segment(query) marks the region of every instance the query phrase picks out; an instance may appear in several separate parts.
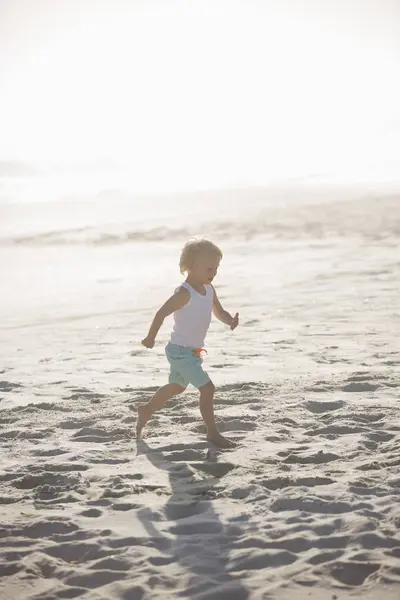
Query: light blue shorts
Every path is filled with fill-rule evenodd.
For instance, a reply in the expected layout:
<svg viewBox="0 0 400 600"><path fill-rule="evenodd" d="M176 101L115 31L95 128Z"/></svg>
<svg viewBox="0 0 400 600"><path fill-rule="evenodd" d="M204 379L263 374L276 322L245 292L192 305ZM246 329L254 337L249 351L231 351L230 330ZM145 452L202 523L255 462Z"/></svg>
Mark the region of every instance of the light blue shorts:
<svg viewBox="0 0 400 600"><path fill-rule="evenodd" d="M176 383L185 389L189 383L199 389L211 381L208 375L203 369L202 364L203 360L197 356L194 349L184 347L168 343L165 349L166 355L170 365L169 383Z"/></svg>

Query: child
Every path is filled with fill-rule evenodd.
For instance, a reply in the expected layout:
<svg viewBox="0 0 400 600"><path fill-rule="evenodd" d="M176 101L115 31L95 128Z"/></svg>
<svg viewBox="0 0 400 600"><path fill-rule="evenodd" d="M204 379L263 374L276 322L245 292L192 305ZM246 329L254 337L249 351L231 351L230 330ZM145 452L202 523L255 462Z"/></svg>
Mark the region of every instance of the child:
<svg viewBox="0 0 400 600"><path fill-rule="evenodd" d="M187 242L182 251L180 259L180 270L182 274L187 273L186 280L157 312L146 337L141 343L148 348L153 348L157 334L167 316L174 313L174 328L165 350L170 366L169 383L160 388L146 405L139 405L136 429L136 436L140 437L142 429L155 411L162 407L169 399L183 392L189 383L200 390L200 412L207 428L207 438L222 448L234 446L233 442L221 435L215 423L213 405L215 388L207 373L203 370L201 354L213 311L215 316L233 330L239 325L239 313L233 317L224 310L211 283L216 275L222 256L221 250L207 239L192 239Z"/></svg>

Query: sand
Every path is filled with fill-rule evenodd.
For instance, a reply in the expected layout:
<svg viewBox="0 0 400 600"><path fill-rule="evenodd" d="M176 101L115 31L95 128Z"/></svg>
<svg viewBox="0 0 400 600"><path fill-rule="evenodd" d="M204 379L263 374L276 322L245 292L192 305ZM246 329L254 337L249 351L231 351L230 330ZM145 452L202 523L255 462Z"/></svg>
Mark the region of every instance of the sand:
<svg viewBox="0 0 400 600"><path fill-rule="evenodd" d="M205 363L217 386L216 416L222 432L237 442L237 448L222 452L205 441L195 390L173 400L148 423L142 441L132 438L137 404L146 400L167 377L162 345L168 340L168 326L162 331L156 348L150 352L138 344L146 332L151 314L171 284L169 260L181 243L179 238L164 246L166 278L146 281L146 289L132 300L131 288L123 283L125 246L95 249L64 248L3 245L2 281L10 283L3 304L0 382L0 596L1 600L81 598L85 600L141 600L187 598L198 600L301 600L398 599L400 595L400 484L399 203L394 197L317 207L305 205L296 217L306 235L225 241L227 272L221 274L220 295L227 309L241 313L241 326L234 333L213 322ZM66 306L55 277L68 277L67 263L79 256L85 267L92 259L99 265L96 277L102 281L96 289L90 268L87 282ZM25 289L22 282L45 263L42 288L53 292L42 295L34 285ZM304 213L323 223L322 230L305 231ZM149 262L159 246L146 252ZM286 223L296 220L292 212L286 214Z"/></svg>

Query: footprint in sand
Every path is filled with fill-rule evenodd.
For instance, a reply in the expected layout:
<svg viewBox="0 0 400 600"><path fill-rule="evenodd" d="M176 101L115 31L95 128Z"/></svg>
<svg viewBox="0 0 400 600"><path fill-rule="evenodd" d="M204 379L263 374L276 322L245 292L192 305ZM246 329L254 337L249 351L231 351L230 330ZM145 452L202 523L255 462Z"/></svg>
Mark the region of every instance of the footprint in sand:
<svg viewBox="0 0 400 600"><path fill-rule="evenodd" d="M346 385L342 386L342 391L353 393L374 391L382 387L397 387L397 382L393 382L385 375L366 372L356 372L346 379Z"/></svg>
<svg viewBox="0 0 400 600"><path fill-rule="evenodd" d="M187 448L180 450L173 450L168 452L164 452L164 456L165 460L172 461L182 461L186 462L191 461L198 461L204 459L204 453L198 450L195 450L191 448Z"/></svg>
<svg viewBox="0 0 400 600"><path fill-rule="evenodd" d="M375 423L381 420L386 417L386 415L382 413L369 413L371 414L364 413L360 413L362 414L357 414L343 415L343 418L348 418L352 419L356 421L359 421L367 423Z"/></svg>
<svg viewBox="0 0 400 600"><path fill-rule="evenodd" d="M21 571L23 567L21 566L20 562L10 562L9 564L1 565L0 566L0 577L5 577L14 575L20 571Z"/></svg>
<svg viewBox="0 0 400 600"><path fill-rule="evenodd" d="M127 579L129 576L127 572L123 571L96 570L94 573L88 573L80 575L74 575L71 577L66 577L63 583L69 586L78 586L84 588L94 589L122 579Z"/></svg>
<svg viewBox="0 0 400 600"><path fill-rule="evenodd" d="M312 413L317 414L324 413L337 410L343 407L346 403L342 400L334 401L311 401L304 402L303 406Z"/></svg>
<svg viewBox="0 0 400 600"><path fill-rule="evenodd" d="M36 475L27 474L13 481L11 485L16 489L25 490L31 490L34 499L49 503L66 502L73 502L77 501L82 493L85 493L89 484L83 477L78 474L74 475L63 475L59 473L44 472Z"/></svg>
<svg viewBox="0 0 400 600"><path fill-rule="evenodd" d="M104 394L92 391L86 388L72 388L73 393L68 396L63 396L63 400L70 400L89 399L93 401L99 401L108 397Z"/></svg>
<svg viewBox="0 0 400 600"><path fill-rule="evenodd" d="M363 509L371 509L372 505L365 503L361 503L357 505L352 502L336 501L332 501L320 498L287 498L281 497L271 503L270 508L274 512L291 511L298 511L310 513L333 514L351 513Z"/></svg>
<svg viewBox="0 0 400 600"><path fill-rule="evenodd" d="M56 456L67 453L69 451L68 450L57 448L53 448L49 449L41 449L33 450L31 453L32 456L45 457L51 457Z"/></svg>
<svg viewBox="0 0 400 600"><path fill-rule="evenodd" d="M61 422L58 426L62 429L77 429L86 427L90 427L94 422L93 419L89 419L85 420L69 420Z"/></svg>
<svg viewBox="0 0 400 600"><path fill-rule="evenodd" d="M89 458L88 461L89 463L94 464L114 465L130 463L132 459L126 458L112 458L103 457L99 458Z"/></svg>
<svg viewBox="0 0 400 600"><path fill-rule="evenodd" d="M380 386L379 384L373 384L369 382L353 382L341 387L342 391L350 393L368 392L372 391L376 391Z"/></svg>
<svg viewBox="0 0 400 600"><path fill-rule="evenodd" d="M104 512L98 509L92 508L83 511L79 513L80 515L85 517L96 518L102 516L103 513Z"/></svg>
<svg viewBox="0 0 400 600"><path fill-rule="evenodd" d="M190 467L194 468L199 471L203 472L212 476L218 478L222 477L226 475L231 471L237 467L230 463L222 462L212 463L202 462L200 463L190 463Z"/></svg>
<svg viewBox="0 0 400 600"><path fill-rule="evenodd" d="M305 391L308 392L328 392L333 390L334 389L333 384L325 381L316 381L316 382L311 385L312 386L305 387Z"/></svg>
<svg viewBox="0 0 400 600"><path fill-rule="evenodd" d="M7 381L0 381L0 391L2 392L19 391L23 386L20 384Z"/></svg>
<svg viewBox="0 0 400 600"><path fill-rule="evenodd" d="M157 454L158 453L171 452L181 450L185 451L188 450L188 445L184 443L178 443L174 444L170 444L162 446L158 446L156 449ZM191 450L195 449L199 450L203 449L203 450L207 447L207 443L203 441L198 441L200 442L195 442L191 443ZM144 453L139 450L138 449L138 454Z"/></svg>
<svg viewBox="0 0 400 600"><path fill-rule="evenodd" d="M43 402L41 403L35 404L32 408L28 406L29 407L25 410L28 412L32 412L35 410L42 410L58 412L70 412L70 407L66 406L64 406L60 403L55 403Z"/></svg>
<svg viewBox="0 0 400 600"><path fill-rule="evenodd" d="M93 563L90 568L96 570L122 571L129 571L132 567L132 562L129 560L122 557L118 558L110 557L111 558L101 559Z"/></svg>
<svg viewBox="0 0 400 600"><path fill-rule="evenodd" d="M297 454L292 453L287 456L283 461L284 463L291 464L323 464L337 460L341 458L339 455L332 453L320 451L316 453L304 454Z"/></svg>
<svg viewBox="0 0 400 600"><path fill-rule="evenodd" d="M166 504L164 510L165 515L168 520L173 521L177 521L181 519L185 519L203 514L207 512L209 508L209 503L207 502L187 501L184 500L180 501L171 501Z"/></svg>
<svg viewBox="0 0 400 600"><path fill-rule="evenodd" d="M275 423L287 426L288 427L298 427L302 426L300 425L294 420L290 418L277 418L279 419L274 419L273 418L272 423L276 424Z"/></svg>
<svg viewBox="0 0 400 600"><path fill-rule="evenodd" d="M72 437L72 441L104 443L124 438L128 432L124 429L117 428L111 431L109 431L99 428L95 428L86 427L76 432Z"/></svg>
<svg viewBox="0 0 400 600"><path fill-rule="evenodd" d="M311 430L306 433L311 436L315 436L333 434L334 436L343 435L349 435L357 433L362 433L368 430L364 427L356 426L351 426L341 425L343 426L335 425L331 425L317 429Z"/></svg>
<svg viewBox="0 0 400 600"><path fill-rule="evenodd" d="M345 553L339 549L334 551L318 552L319 553L307 559L306 562L313 565L317 565L330 562L341 557Z"/></svg>
<svg viewBox="0 0 400 600"><path fill-rule="evenodd" d="M377 572L382 566L378 563L367 563L353 562L347 561L349 562L337 562L328 568L332 577L342 584L350 586L361 586L369 576Z"/></svg>
<svg viewBox="0 0 400 600"><path fill-rule="evenodd" d="M112 509L118 511L125 512L131 510L137 510L143 508L143 505L141 504L129 502L123 502L119 503L112 503L111 506Z"/></svg>
<svg viewBox="0 0 400 600"><path fill-rule="evenodd" d="M7 439L30 440L35 440L42 439L46 438L53 433L54 433L54 429L34 430L29 430L17 429L15 430L7 431L0 434L0 439Z"/></svg>
<svg viewBox="0 0 400 600"><path fill-rule="evenodd" d="M387 442L391 440L395 437L394 434L388 433L383 431L380 431L376 432L372 432L367 435L368 439L379 443L383 442Z"/></svg>
<svg viewBox="0 0 400 600"><path fill-rule="evenodd" d="M305 477L301 478L283 477L279 477L275 478L262 479L259 483L268 489L275 490L292 487L302 487L300 486L308 487L323 486L332 484L335 481L330 478L324 477Z"/></svg>
<svg viewBox="0 0 400 600"><path fill-rule="evenodd" d="M253 431L257 428L257 423L252 419L247 419L241 418L243 419L231 418L226 418L223 420L219 421L218 426L221 432L225 433L228 432Z"/></svg>
<svg viewBox="0 0 400 600"><path fill-rule="evenodd" d="M90 467L85 463L74 462L73 460L69 463L47 463L42 465L41 469L45 472L56 472L54 473L61 472L79 472L88 470Z"/></svg>
<svg viewBox="0 0 400 600"><path fill-rule="evenodd" d="M63 560L69 563L74 562L78 563L87 562L103 558L108 558L110 554L110 549L104 546L103 541L97 542L80 542L76 540L71 540L71 541L60 543L56 545L43 548L43 552L55 558Z"/></svg>

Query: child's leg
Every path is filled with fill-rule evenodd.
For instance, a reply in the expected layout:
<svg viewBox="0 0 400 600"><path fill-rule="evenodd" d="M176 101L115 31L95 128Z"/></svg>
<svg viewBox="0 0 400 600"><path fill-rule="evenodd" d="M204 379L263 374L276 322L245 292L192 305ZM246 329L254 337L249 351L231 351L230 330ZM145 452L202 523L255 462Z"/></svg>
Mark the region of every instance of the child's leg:
<svg viewBox="0 0 400 600"><path fill-rule="evenodd" d="M215 387L211 381L200 388L200 411L207 428L207 438L212 441L217 445L223 448L227 448L236 445L230 440L222 436L217 427L214 417L214 397Z"/></svg>
<svg viewBox="0 0 400 600"><path fill-rule="evenodd" d="M142 429L155 411L162 407L169 399L183 392L185 388L175 383L170 383L158 389L154 395L147 404L141 405L138 406L138 413L136 427L136 436L140 437Z"/></svg>

